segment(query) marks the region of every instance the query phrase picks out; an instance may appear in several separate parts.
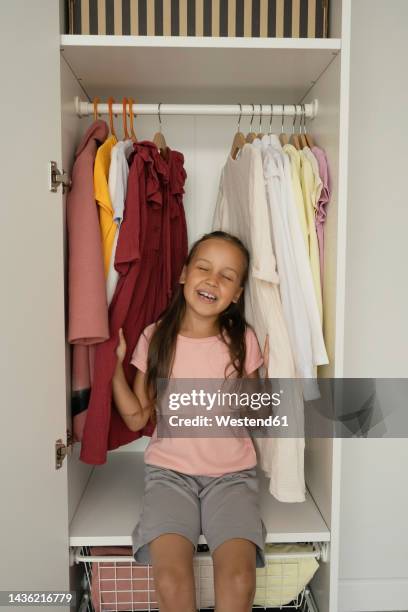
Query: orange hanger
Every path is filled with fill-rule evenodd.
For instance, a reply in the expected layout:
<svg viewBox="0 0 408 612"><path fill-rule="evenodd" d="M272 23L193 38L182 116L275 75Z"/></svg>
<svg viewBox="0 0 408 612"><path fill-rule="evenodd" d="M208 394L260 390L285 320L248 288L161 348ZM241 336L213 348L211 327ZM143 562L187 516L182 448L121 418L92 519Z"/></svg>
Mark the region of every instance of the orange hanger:
<svg viewBox="0 0 408 612"><path fill-rule="evenodd" d="M126 97L124 97L122 102L123 108L122 118L123 120L124 140L128 140L129 139L129 135L127 125L127 105L128 101Z"/></svg>
<svg viewBox="0 0 408 612"><path fill-rule="evenodd" d="M94 112L94 120L95 122L98 118L98 104L100 101L99 97L95 97L93 100Z"/></svg>
<svg viewBox="0 0 408 612"><path fill-rule="evenodd" d="M109 97L108 101L109 111L109 115L110 131L112 136L116 137L116 134L114 128L113 115L112 108L112 104L116 101L114 101L113 97Z"/></svg>
<svg viewBox="0 0 408 612"><path fill-rule="evenodd" d="M134 142L137 142L137 138L135 133L134 130L134 121L133 106L133 102L134 102L133 98L129 98L128 100L129 108L129 117L130 129L131 137Z"/></svg>

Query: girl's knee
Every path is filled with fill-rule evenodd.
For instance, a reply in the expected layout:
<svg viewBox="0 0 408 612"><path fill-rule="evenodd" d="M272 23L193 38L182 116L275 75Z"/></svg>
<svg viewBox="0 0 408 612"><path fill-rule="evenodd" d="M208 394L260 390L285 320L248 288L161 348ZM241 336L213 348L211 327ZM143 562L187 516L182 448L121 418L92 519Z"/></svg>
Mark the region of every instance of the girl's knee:
<svg viewBox="0 0 408 612"><path fill-rule="evenodd" d="M192 593L194 584L192 577L192 569L185 567L186 568L163 565L155 568L153 568L155 587L161 600L169 603L182 600L185 598L189 599Z"/></svg>
<svg viewBox="0 0 408 612"><path fill-rule="evenodd" d="M245 566L236 567L223 567L216 577L216 580L220 590L228 590L231 594L235 594L238 599L252 600L255 594L256 586L256 573L253 567L249 565Z"/></svg>

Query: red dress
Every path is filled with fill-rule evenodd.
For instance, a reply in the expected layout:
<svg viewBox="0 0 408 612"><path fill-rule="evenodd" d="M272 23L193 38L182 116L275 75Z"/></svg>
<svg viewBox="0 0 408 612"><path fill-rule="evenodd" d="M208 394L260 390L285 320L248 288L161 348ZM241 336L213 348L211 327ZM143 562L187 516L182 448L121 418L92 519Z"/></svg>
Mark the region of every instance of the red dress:
<svg viewBox="0 0 408 612"><path fill-rule="evenodd" d="M114 405L112 398L112 380L117 360L118 329L122 326L127 345L127 351L123 364L125 376L130 386L134 383L135 369L130 360L140 334L147 325L157 320L167 306L187 255L187 237L185 217L182 199L186 174L183 166L184 158L181 153L168 149L167 160L162 158L155 145L147 140L134 145L134 151L129 160L130 166L124 216L119 235L115 258L115 267L120 276L109 310L110 338L96 347L93 383L83 436L80 458L84 463L101 464L106 462L107 451L129 443L145 435L152 435L154 427L150 420L142 431L134 432L129 430Z"/></svg>

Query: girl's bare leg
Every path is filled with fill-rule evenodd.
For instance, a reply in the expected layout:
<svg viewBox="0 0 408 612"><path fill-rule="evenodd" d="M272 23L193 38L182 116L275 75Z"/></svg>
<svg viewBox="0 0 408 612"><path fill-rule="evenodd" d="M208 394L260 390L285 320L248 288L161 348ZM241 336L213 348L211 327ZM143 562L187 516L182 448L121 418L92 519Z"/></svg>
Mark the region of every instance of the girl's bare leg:
<svg viewBox="0 0 408 612"><path fill-rule="evenodd" d="M249 540L241 538L233 538L218 546L213 553L215 596L215 606L216 612L251 612L256 588L256 545Z"/></svg>
<svg viewBox="0 0 408 612"><path fill-rule="evenodd" d="M149 547L153 570L153 574L160 612L196 612L196 607L193 563L194 547L190 539L178 534L170 533L159 536L150 542Z"/></svg>

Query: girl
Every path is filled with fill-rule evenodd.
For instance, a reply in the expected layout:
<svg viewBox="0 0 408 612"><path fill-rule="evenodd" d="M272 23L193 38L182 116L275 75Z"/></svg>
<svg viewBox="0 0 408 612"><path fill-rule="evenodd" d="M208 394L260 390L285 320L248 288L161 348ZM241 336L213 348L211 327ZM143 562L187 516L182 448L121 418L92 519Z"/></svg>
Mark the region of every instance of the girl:
<svg viewBox="0 0 408 612"><path fill-rule="evenodd" d="M137 562L152 564L160 612L191 612L196 610L194 585L193 558L200 533L204 534L213 559L216 611L221 612L246 612L251 609L255 592L256 567L264 567L264 546L266 529L259 513L255 450L250 437L208 438L157 438L157 426L145 451L145 487L141 517L132 535L134 557ZM204 235L193 244L181 273L178 286L168 307L157 322L147 326L141 335L133 353L131 363L138 367L132 390L128 386L121 365L127 351L123 331L119 330L118 360L113 382L113 392L116 405L126 425L133 431L143 429L150 417L155 418L154 404L157 397L156 379L161 378L196 378L259 377L258 368L268 360L267 337L263 357L255 334L245 321L243 291L248 276L249 252L238 238L222 231L215 231Z"/></svg>

